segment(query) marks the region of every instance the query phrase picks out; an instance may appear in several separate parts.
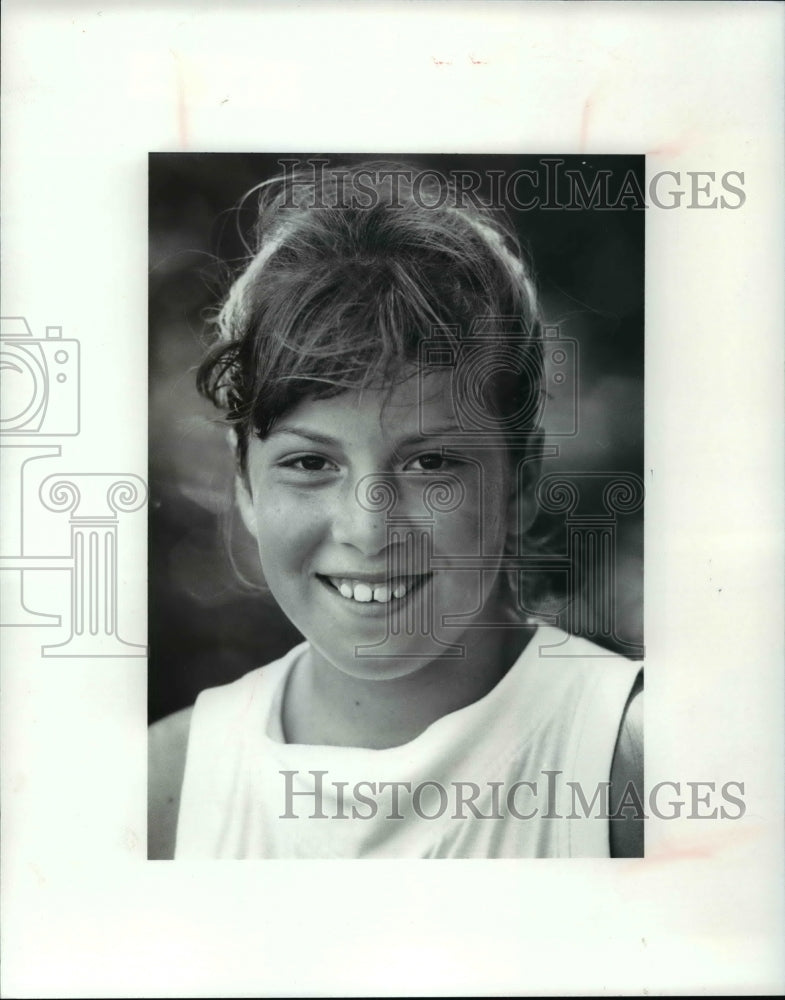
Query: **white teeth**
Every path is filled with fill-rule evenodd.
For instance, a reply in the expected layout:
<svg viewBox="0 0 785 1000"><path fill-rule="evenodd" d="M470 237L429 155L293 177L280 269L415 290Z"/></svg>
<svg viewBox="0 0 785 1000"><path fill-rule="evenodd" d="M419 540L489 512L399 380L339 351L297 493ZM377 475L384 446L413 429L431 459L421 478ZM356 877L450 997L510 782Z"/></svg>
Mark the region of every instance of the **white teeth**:
<svg viewBox="0 0 785 1000"><path fill-rule="evenodd" d="M389 584L370 584L360 581L354 581L348 578L339 578L329 577L330 581L344 598L354 600L361 603L368 603L372 601L380 603L387 603L393 598L399 599L405 596L411 587L401 581L393 587Z"/></svg>

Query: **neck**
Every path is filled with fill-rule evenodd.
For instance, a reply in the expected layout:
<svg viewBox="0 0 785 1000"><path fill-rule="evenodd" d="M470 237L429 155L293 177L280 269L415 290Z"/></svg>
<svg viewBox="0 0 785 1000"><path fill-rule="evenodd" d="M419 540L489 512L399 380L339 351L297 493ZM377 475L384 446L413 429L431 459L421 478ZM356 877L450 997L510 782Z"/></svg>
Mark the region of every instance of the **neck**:
<svg viewBox="0 0 785 1000"><path fill-rule="evenodd" d="M413 673L399 678L380 680L356 678L341 671L313 651L298 662L289 680L283 707L283 727L288 743L352 746L380 749L401 745L413 739L439 718L475 702L491 691L511 667L529 641L533 630L524 626L512 629L488 626L469 630L462 638L467 654L462 657L439 657Z"/></svg>

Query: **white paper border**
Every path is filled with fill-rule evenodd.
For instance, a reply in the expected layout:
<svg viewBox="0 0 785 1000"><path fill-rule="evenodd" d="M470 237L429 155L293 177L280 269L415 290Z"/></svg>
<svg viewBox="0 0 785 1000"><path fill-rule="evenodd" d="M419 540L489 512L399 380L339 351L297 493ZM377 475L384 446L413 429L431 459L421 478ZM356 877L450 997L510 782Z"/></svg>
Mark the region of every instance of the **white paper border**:
<svg viewBox="0 0 785 1000"><path fill-rule="evenodd" d="M647 221L646 488L647 780L745 780L747 814L742 822L650 822L644 862L259 863L190 865L145 862L145 661L138 658L66 660L41 657L42 629L3 629L3 978L7 996L176 996L777 992L783 985L782 615L783 109L782 7L776 4L494 3L170 5L163 9L128 3L32 5L6 0L3 29L3 315L24 315L37 335L52 323L81 342L83 388L82 432L67 444L68 470L144 475L146 460L146 168L150 150L336 150L649 153L648 170L744 170L747 200L741 211L650 211ZM140 511L125 523L119 628L133 641L144 641L145 523Z"/></svg>

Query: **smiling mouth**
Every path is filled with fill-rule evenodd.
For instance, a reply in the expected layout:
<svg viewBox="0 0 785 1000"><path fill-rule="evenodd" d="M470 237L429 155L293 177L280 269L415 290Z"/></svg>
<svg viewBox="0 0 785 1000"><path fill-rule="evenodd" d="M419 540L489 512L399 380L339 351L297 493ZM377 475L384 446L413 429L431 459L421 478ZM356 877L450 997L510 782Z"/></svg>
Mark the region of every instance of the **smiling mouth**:
<svg viewBox="0 0 785 1000"><path fill-rule="evenodd" d="M396 577L377 581L359 580L347 577L336 577L317 574L317 578L326 586L335 591L345 600L363 604L376 603L383 604L394 603L403 599L418 590L433 574L426 574Z"/></svg>

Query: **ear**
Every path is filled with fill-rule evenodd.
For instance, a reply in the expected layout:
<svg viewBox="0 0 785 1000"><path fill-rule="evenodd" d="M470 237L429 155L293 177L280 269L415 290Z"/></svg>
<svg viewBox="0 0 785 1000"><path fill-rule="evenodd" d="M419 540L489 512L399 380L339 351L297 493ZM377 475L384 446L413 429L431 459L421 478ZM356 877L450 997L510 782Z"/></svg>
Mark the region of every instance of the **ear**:
<svg viewBox="0 0 785 1000"><path fill-rule="evenodd" d="M257 533L257 525L256 514L251 490L246 477L242 473L238 472L235 478L235 497L237 506L244 524L251 535L256 539Z"/></svg>
<svg viewBox="0 0 785 1000"><path fill-rule="evenodd" d="M540 477L542 461L542 431L533 437L525 455L520 455L516 462L510 487L508 514L509 536L508 544L514 543L514 550L518 550L518 541L531 527L538 513L538 507L535 496L535 488Z"/></svg>

